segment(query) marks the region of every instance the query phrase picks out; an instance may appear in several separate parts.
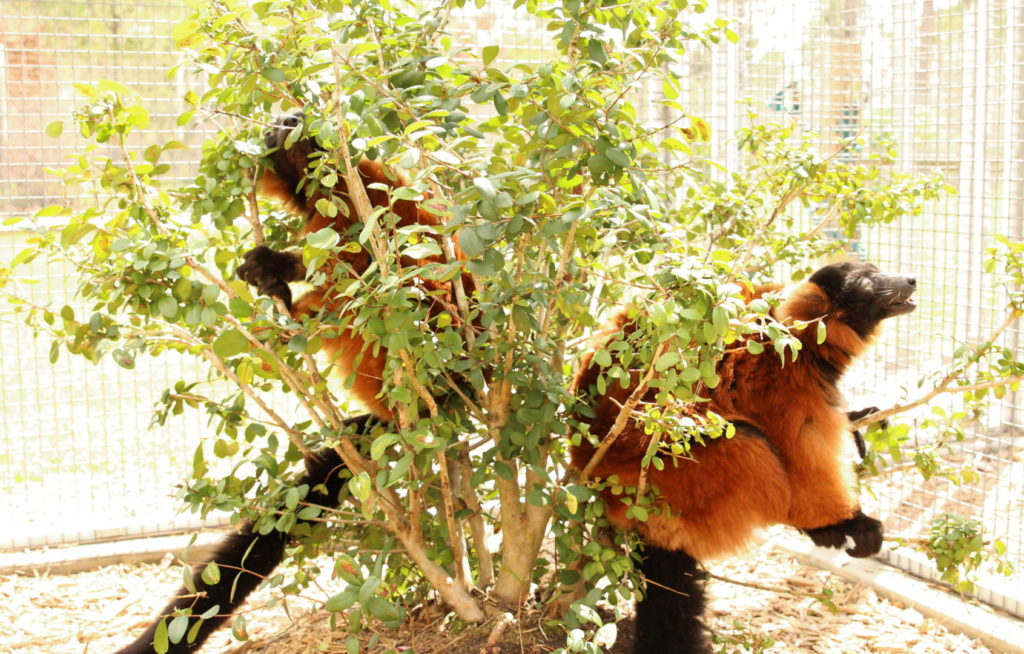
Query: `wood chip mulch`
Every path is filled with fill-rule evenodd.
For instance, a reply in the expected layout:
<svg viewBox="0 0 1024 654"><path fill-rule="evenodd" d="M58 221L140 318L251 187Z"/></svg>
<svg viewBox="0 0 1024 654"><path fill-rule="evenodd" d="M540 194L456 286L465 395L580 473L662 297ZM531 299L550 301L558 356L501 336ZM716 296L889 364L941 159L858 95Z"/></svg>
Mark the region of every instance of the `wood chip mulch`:
<svg viewBox="0 0 1024 654"><path fill-rule="evenodd" d="M994 650L917 612L877 596L872 590L848 583L822 570L808 567L768 545L748 557L715 564L709 570L717 576L761 586L815 594L827 585L838 610L833 613L814 600L717 580L709 582L709 625L722 636L775 641L764 650L773 653L857 654L861 653L958 654L991 654ZM180 584L181 568L168 558L158 565L116 565L72 575L0 576L0 654L105 654L130 641ZM246 606L250 640L244 644L233 640L229 629L222 629L209 640L202 654L266 654L345 653L348 634L342 629L331 631L324 613L310 612L315 603L338 591L329 579L307 592L309 599L291 598L284 602L274 590L258 591ZM486 643L492 626L457 634L448 631L440 611L428 608L413 612L408 626L397 632L365 632L360 636L365 652L405 651L420 654L478 654ZM499 641L486 648L486 654L540 654L558 646L558 631L539 626L522 617L510 622ZM629 622L619 624L619 643L610 652L626 651L631 634ZM735 645L722 645L726 653L747 651Z"/></svg>

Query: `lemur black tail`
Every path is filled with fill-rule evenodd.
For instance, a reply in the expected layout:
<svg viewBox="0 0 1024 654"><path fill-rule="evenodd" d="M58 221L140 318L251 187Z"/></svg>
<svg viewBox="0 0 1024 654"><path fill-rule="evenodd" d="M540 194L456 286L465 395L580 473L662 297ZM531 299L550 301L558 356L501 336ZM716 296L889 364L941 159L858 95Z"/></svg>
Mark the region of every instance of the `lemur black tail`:
<svg viewBox="0 0 1024 654"><path fill-rule="evenodd" d="M229 535L219 544L215 553L209 560L197 566L193 571L192 580L196 593L183 586L154 621L137 640L120 650L117 654L151 654L155 651L153 643L155 634L161 622L176 611L190 610L190 615L199 616L217 606L217 615L203 621L191 643L184 638L178 643L169 643L168 654L183 654L197 651L212 632L225 622L250 593L275 569L282 559L289 536L277 531L262 536L253 532L251 523L246 523L239 531ZM311 489L305 500L310 503L331 507L336 506L338 495L346 481L337 474L345 467L335 451L327 449L318 452L316 459L309 458L305 461L307 473L298 484L308 484ZM351 418L345 421L345 433L366 434L375 421L374 417L368 414ZM217 584L211 585L202 580L201 573L209 561L216 561L222 576ZM311 490L320 483L326 487L326 492ZM195 626L190 622L189 631Z"/></svg>
<svg viewBox="0 0 1024 654"><path fill-rule="evenodd" d="M645 598L636 605L636 632L633 654L712 654L712 649L701 619L705 605L704 577L693 557L681 550L672 551L645 544L640 570L648 581Z"/></svg>

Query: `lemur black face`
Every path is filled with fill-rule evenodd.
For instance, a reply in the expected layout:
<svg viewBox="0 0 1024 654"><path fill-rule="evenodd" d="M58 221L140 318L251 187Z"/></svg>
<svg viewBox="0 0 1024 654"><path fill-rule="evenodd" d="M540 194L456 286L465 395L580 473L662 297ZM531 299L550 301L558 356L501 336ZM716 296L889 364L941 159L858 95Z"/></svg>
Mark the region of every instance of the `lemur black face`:
<svg viewBox="0 0 1024 654"><path fill-rule="evenodd" d="M268 149L279 148L283 147L285 141L292 131L302 125L305 116L303 111L297 111L290 114L279 116L274 122L273 126L265 133L265 144Z"/></svg>
<svg viewBox="0 0 1024 654"><path fill-rule="evenodd" d="M854 262L843 262L825 266L813 274L809 280L823 289L837 308L843 322L850 326L862 337L869 335L880 322L887 318L912 312L917 307L911 297L916 289L916 281L913 277L882 274L873 264Z"/></svg>
<svg viewBox="0 0 1024 654"><path fill-rule="evenodd" d="M265 133L265 145L269 151L267 156L273 164L274 172L291 186L295 190L304 176L312 154L322 150L313 138L301 138L286 149L286 141L294 129L301 128L304 118L304 112L297 111L280 117L275 120L274 125Z"/></svg>

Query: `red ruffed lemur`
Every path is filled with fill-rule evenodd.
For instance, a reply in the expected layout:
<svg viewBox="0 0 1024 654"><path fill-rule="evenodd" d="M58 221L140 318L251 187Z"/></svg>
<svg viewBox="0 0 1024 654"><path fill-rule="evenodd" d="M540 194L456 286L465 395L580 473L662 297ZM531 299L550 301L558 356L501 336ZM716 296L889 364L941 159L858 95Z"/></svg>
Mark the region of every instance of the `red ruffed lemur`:
<svg viewBox="0 0 1024 654"><path fill-rule="evenodd" d="M184 611L195 617L214 612L197 627L189 623L189 638L167 645L169 654L194 653L281 561L290 536L277 530L263 536L254 532L252 523L246 523L222 540L212 558L194 568L191 584L184 585L145 632L118 654L145 654L154 652L154 638L161 623ZM306 217L302 236L330 226L344 239L351 239L359 221L343 177L334 188L314 188L306 176L309 166L326 154L313 137L302 138L287 146L288 134L302 126L304 115L299 112L279 118L265 135L267 167L262 171L259 186L261 194ZM300 250L278 252L262 245L247 252L236 274L264 294L281 299L295 317L343 312L344 299L330 291L338 274L363 275L372 263L372 255L364 250L344 252L326 265L327 282L293 301L288 282L302 281L307 275ZM371 413L347 419L342 433L367 435L376 423L392 421L393 414L381 396L386 358L384 348L370 348L354 330L346 327L323 343L335 371L352 380L349 393L368 408ZM360 160L357 168L371 204L394 212L398 228L414 224L437 226L441 219L416 203L391 197L391 191L407 184L401 176L376 161ZM310 487L306 502L334 507L344 485L343 464L336 452L325 448L305 461L306 475L296 484ZM415 278L432 316L454 306L452 283ZM348 206L331 219L316 210L317 200L324 198L340 199ZM207 583L200 574L211 560L222 570L219 583ZM471 277L463 276L466 292L471 292ZM462 257L456 244L456 257Z"/></svg>
<svg viewBox="0 0 1024 654"><path fill-rule="evenodd" d="M272 167L261 174L260 187L262 194L307 217L300 237L330 226L344 239L350 236L359 219L343 178L332 188L318 188L310 192L311 181L305 178L309 165L325 154L313 138L301 139L286 148L286 140L291 130L301 126L303 114L297 113L279 119L276 127L267 132L266 142ZM340 252L337 259L327 265L328 282L304 294L293 303L288 283L306 279L301 250L279 252L259 245L244 255L244 262L237 271L240 277L266 295L281 298L296 318L319 313L339 313L345 299L330 291L339 266L352 276L359 276L366 272L372 261L372 254L364 248L354 252ZM324 340L324 350L337 372L344 378L355 377L347 391L381 420L389 421L393 418L391 410L381 398L382 378L387 357L383 348L371 348L353 329L343 329L335 336ZM407 183L396 171L386 168L379 162L364 159L359 161L357 169L371 205L388 208L397 217L396 228L414 225L439 226L440 218L413 201L393 198L391 192ZM447 309L455 316L452 283L416 278L410 282L420 287L433 315ZM343 200L348 207L331 219L316 210L317 200L331 197ZM472 276L463 275L462 280L467 294L472 290ZM463 258L456 241L455 256Z"/></svg>
<svg viewBox="0 0 1024 654"><path fill-rule="evenodd" d="M636 530L644 542L640 570L648 582L645 598L636 607L635 654L687 653L700 654L712 652L700 618L704 607L704 590L698 562L734 553L746 546L757 529L779 522L803 530L817 545L845 549L853 557L867 557L881 550L883 524L861 512L849 447L850 421L841 409L837 383L853 359L865 350L882 320L913 311L914 278L882 274L870 263L844 262L822 267L805 282L790 289L771 313L775 319L790 326L811 322L811 327L793 331L802 344L798 357L783 364L779 356L751 354L745 347L731 348L718 363L719 385L699 391L705 400L694 410L713 411L735 427L733 438L706 439L705 444L692 443L691 458L665 458L663 468L647 467L646 482L654 490L654 506L645 522L630 519L621 496L603 490L611 525L623 530ZM616 477L617 485L637 487L650 441L663 435L646 433L640 421L631 420L592 470L594 478ZM584 356L573 386L585 408L577 416L598 439L606 436L631 388L614 388L615 398L596 392L596 382L603 369L592 361L592 353ZM634 330L624 313L594 341L597 348ZM584 469L597 447L586 440L571 450L573 466ZM826 324L826 340L818 343L816 321Z"/></svg>

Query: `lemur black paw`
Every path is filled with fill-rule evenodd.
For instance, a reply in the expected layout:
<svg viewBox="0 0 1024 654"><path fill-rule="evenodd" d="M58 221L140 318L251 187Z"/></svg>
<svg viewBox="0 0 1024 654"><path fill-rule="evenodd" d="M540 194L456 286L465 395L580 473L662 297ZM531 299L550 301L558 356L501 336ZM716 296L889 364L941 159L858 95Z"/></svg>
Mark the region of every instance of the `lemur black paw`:
<svg viewBox="0 0 1024 654"><path fill-rule="evenodd" d="M881 521L866 515L859 510L852 518L835 524L817 528L803 530L816 545L838 549L846 544L848 535L854 542L853 548L847 548L846 553L855 558L864 558L878 553L882 545L884 532Z"/></svg>
<svg viewBox="0 0 1024 654"><path fill-rule="evenodd" d="M297 265L301 265L293 254L276 252L263 244L245 253L243 262L236 270L237 277L257 288L259 292L265 295L281 299L290 310L292 299L291 292L287 282L292 280L299 279L303 275L297 275Z"/></svg>
<svg viewBox="0 0 1024 654"><path fill-rule="evenodd" d="M879 412L879 408L873 406L858 410L847 412L847 417L850 423L872 414ZM860 459L864 459L867 455L867 446L859 429L851 429ZM880 424L884 427L887 426L887 421L883 420Z"/></svg>

